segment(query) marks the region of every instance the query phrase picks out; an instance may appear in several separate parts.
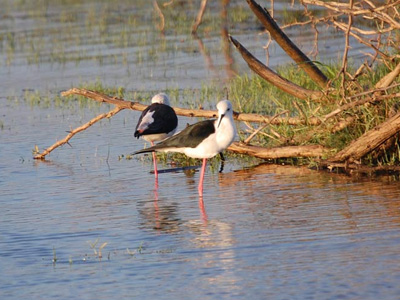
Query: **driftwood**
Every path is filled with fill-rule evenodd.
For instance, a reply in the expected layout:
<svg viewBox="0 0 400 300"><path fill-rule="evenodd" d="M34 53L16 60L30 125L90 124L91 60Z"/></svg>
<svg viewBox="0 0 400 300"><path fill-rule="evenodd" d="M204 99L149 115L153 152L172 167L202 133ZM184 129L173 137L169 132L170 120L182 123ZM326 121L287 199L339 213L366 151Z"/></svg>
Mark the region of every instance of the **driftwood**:
<svg viewBox="0 0 400 300"><path fill-rule="evenodd" d="M262 8L259 4L252 0L247 0L249 6L274 39L280 46L298 65L301 68L322 88L326 88L328 83L328 79L302 51L292 42L280 28L276 23L267 10Z"/></svg>
<svg viewBox="0 0 400 300"><path fill-rule="evenodd" d="M400 113L397 113L396 115L388 119L384 122L377 126L373 129L367 132L333 157L328 160L332 162L345 161L352 162L361 158L375 149L400 131Z"/></svg>
<svg viewBox="0 0 400 300"><path fill-rule="evenodd" d="M327 2L315 0L304 0L305 11L310 20L308 22L293 24L298 25L311 24L317 33L316 23L329 23L343 31L345 38L345 46L341 69L334 80L341 78L341 88L334 95L330 95L328 80L322 72L291 41L279 27L266 9L264 9L253 0L247 0L248 5L264 26L270 35L280 46L308 75L313 81L324 89L320 91L311 91L296 85L281 77L254 57L245 47L232 37L230 39L248 65L250 69L261 77L285 92L300 99L306 100L335 102L338 94L342 96L341 101L337 101L338 107L320 118L321 125L331 121L330 128L332 133L342 130L354 123L357 119L356 115L360 107L400 97L400 93L395 91L389 94L389 90L399 86L399 83L393 83L400 73L400 63L367 92L355 79L367 69L371 70L372 63L380 56L387 65L395 60L396 55L391 56L383 51L389 49L390 37L386 46L381 44L381 34L399 28L399 23L391 16L399 16L397 6L400 1L388 1L377 8L372 1L366 1L361 5L352 1L348 3ZM345 162L345 167L375 150L389 147L394 144L395 138L400 132L400 112L366 133L331 158L325 162L329 164ZM353 76L348 73L348 51L350 47L349 40L351 36L358 41L374 50L375 54L370 64L364 63ZM282 154L286 147L267 150L250 147L245 150L245 145L241 144L234 144L229 149L233 149L240 145L241 152L260 157L258 153L267 153L263 158L306 156L307 153ZM367 31L354 27L354 21L357 16L367 19L379 20L380 27L375 30ZM322 6L334 12L325 17L315 17L307 10L307 4ZM363 38L362 35L377 35L377 41L371 42L372 38ZM317 132L318 128L310 131L303 142L307 140ZM305 115L294 100L293 105L299 110L299 115ZM343 19L343 15L347 17L347 25L338 20ZM322 148L316 148L322 153L328 153ZM396 105L390 111L396 111ZM343 117L338 119L340 113ZM341 114L348 111L347 115ZM293 147L289 151L295 151ZM281 153L276 155L275 151ZM256 130L253 134L259 133ZM333 126L332 122L337 122Z"/></svg>
<svg viewBox="0 0 400 300"><path fill-rule="evenodd" d="M318 145L293 146L289 146L272 148L268 148L256 146L253 146L238 142L234 142L228 149L230 151L241 154L244 154L264 159L294 158L299 157L321 157L329 151L328 149L322 146Z"/></svg>
<svg viewBox="0 0 400 300"><path fill-rule="evenodd" d="M317 118L308 118L307 120L297 117L273 117L264 115L243 113L234 112L234 120L250 122L269 123L275 125L285 124L292 125L302 125L306 124L313 125L320 125L322 121ZM142 111L148 106L137 102L126 101L126 100L108 96L102 93L80 88L74 88L62 93L62 96L80 95L91 99L100 102L108 103L116 105L124 109L128 109ZM198 117L213 118L217 117L217 112L213 110L193 109L189 109L174 107L174 109L177 115L189 117Z"/></svg>
<svg viewBox="0 0 400 300"><path fill-rule="evenodd" d="M34 156L34 159L44 159L46 155L47 155L55 149L63 145L68 143L71 138L76 134L84 130L85 130L94 124L102 119L107 118L109 118L116 114L120 111L124 109L122 108L117 106L117 107L110 111L110 112L102 114L94 118L88 122L77 128L69 132L69 134L63 139L59 141L58 141L50 147L45 150L41 153Z"/></svg>
<svg viewBox="0 0 400 300"><path fill-rule="evenodd" d="M309 90L299 86L282 77L271 69L266 66L260 61L256 58L240 43L234 38L230 35L230 40L238 50L250 68L252 70L265 80L271 83L285 92L291 95L303 100L310 99L317 101L321 100L324 96L322 92Z"/></svg>

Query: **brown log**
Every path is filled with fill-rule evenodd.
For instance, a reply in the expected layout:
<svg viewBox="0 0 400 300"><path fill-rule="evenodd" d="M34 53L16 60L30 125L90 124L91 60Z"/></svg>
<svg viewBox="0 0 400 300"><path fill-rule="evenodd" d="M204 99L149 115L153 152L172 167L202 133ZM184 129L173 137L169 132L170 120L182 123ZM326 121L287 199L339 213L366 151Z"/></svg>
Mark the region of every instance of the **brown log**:
<svg viewBox="0 0 400 300"><path fill-rule="evenodd" d="M247 145L243 143L239 142L235 142L226 150L241 154L244 154L264 159L278 159L283 158L306 157L320 157L327 153L328 149L322 146L318 145L292 146L279 147L273 148L266 148L264 147Z"/></svg>
<svg viewBox="0 0 400 300"><path fill-rule="evenodd" d="M319 101L324 96L322 92L309 90L299 86L282 77L271 69L266 66L260 61L251 54L244 46L231 36L230 37L231 41L239 51L243 58L247 63L251 70L252 70L261 77L274 85L285 92L298 98L304 100L311 99L315 101Z"/></svg>
<svg viewBox="0 0 400 300"><path fill-rule="evenodd" d="M359 138L351 143L348 147L339 152L333 157L328 161L333 162L341 162L345 161L352 162L361 158L377 148L387 140L396 134L400 131L400 113L398 113L373 129L367 132Z"/></svg>
<svg viewBox="0 0 400 300"><path fill-rule="evenodd" d="M318 68L287 36L280 28L276 23L267 10L263 8L253 0L247 0L249 6L261 22L269 32L273 38L280 46L299 66L301 68L322 88L326 88L328 84L328 79Z"/></svg>
<svg viewBox="0 0 400 300"><path fill-rule="evenodd" d="M302 125L306 124L313 125L318 125L322 123L318 118L312 117L306 120L296 117L286 117L288 118L280 117L268 116L257 114L253 114L239 113L235 112L234 117L236 120L241 121L265 123L269 123L275 125L283 124L294 125ZM104 94L81 88L74 88L60 94L63 96L80 95L91 99L100 102L113 104L119 107L134 110L142 111L148 106L142 104L108 96ZM217 112L213 110L192 109L188 109L173 107L177 115L192 117L198 117L213 118L217 117Z"/></svg>

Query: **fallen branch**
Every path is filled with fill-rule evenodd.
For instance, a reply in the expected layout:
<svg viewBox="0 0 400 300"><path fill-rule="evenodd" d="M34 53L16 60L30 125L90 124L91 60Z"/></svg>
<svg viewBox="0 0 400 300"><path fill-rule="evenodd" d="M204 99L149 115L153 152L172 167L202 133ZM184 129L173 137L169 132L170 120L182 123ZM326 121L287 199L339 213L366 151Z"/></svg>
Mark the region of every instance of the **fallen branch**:
<svg viewBox="0 0 400 300"><path fill-rule="evenodd" d="M264 159L277 159L284 158L307 157L321 157L329 151L328 149L322 146L318 145L293 146L289 146L272 148L268 148L257 146L252 146L239 142L234 142L227 150L240 154L244 154Z"/></svg>
<svg viewBox="0 0 400 300"><path fill-rule="evenodd" d="M46 155L47 155L52 151L57 148L65 144L76 134L86 129L102 119L107 118L109 118L116 114L120 111L125 109L117 106L112 110L107 113L102 114L94 118L85 124L73 130L63 139L57 142L47 149L41 153L34 156L34 159L44 159Z"/></svg>
<svg viewBox="0 0 400 300"><path fill-rule="evenodd" d="M272 117L258 114L236 113L235 111L234 116L235 120L241 121L265 123L269 123L275 125L285 124L292 125L302 125L306 124L313 125L318 125L322 123L318 118L312 117L306 120L296 117L289 117L285 118L281 117ZM124 108L134 110L142 111L148 106L142 104L108 96L104 94L85 89L78 88L74 88L60 94L63 96L80 95L102 103L109 103ZM198 117L213 118L217 117L217 112L213 110L192 109L188 109L173 107L177 115L191 117Z"/></svg>
<svg viewBox="0 0 400 300"><path fill-rule="evenodd" d="M315 101L320 101L324 96L322 92L318 91L314 91L306 89L295 84L282 77L271 69L266 66L256 58L241 44L235 39L231 36L229 36L231 41L237 49L247 63L251 70L252 70L261 77L274 85L285 92L298 98L304 100L311 99Z"/></svg>
<svg viewBox="0 0 400 300"><path fill-rule="evenodd" d="M326 88L328 83L328 79L315 65L285 34L276 23L267 10L263 8L253 0L247 0L249 6L274 39L280 46L298 65L301 68L309 75L311 79L317 83L321 88Z"/></svg>
<svg viewBox="0 0 400 300"><path fill-rule="evenodd" d="M400 113L398 113L373 129L367 132L359 138L351 143L348 147L339 152L333 157L328 160L331 162L339 162L348 161L350 163L363 157L374 150L382 144L387 140L396 134L400 131Z"/></svg>

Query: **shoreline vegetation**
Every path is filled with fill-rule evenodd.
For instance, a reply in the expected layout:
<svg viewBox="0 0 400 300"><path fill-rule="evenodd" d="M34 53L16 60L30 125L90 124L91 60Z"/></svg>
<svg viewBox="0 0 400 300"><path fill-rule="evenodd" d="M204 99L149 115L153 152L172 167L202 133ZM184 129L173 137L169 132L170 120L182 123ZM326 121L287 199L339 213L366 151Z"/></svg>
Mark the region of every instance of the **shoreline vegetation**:
<svg viewBox="0 0 400 300"><path fill-rule="evenodd" d="M286 66L274 71L259 60L226 30L222 34L229 47L234 46L256 76L236 75L226 85L225 89L237 111L233 117L241 123L240 142L236 142L229 147L229 151L265 159L307 158L308 163L314 167L350 173L388 173L400 171L400 146L399 142L400 122L399 102L400 90L399 76L400 72L400 27L398 6L400 1L390 0L379 5L366 1L352 1L348 3L326 2L315 0L303 0L304 12L301 20L296 19L280 27L274 19L272 14L253 0L246 0L249 8L265 28L270 39L266 50L273 39L293 60L296 65ZM343 32L344 46L341 64L334 66L328 66L309 59L290 39L282 30L295 26L310 26L315 29L315 42L319 41L317 28L322 24ZM83 88L73 88L62 93L62 97L81 96L100 102L110 103L116 107L109 112L102 114L70 132L66 137L40 153L36 151L34 158L41 159L58 147L66 143L77 133L88 128L99 120L111 117L123 109L144 110L147 106L137 102L125 101L119 93L118 98L96 91ZM364 63L356 67L348 57L350 38L371 49L365 55ZM215 117L216 112L202 109L187 109L175 107L177 115L208 118ZM191 33L196 35L207 7L207 1L203 1ZM155 0L154 6L160 18L159 30L163 35L165 31L165 16ZM223 91L215 91L221 96Z"/></svg>

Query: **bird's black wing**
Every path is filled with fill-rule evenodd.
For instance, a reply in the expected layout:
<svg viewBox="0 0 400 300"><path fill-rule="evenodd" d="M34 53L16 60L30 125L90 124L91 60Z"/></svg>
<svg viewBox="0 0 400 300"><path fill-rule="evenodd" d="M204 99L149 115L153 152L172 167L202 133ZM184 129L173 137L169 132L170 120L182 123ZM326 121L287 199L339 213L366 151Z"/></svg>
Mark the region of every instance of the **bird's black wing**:
<svg viewBox="0 0 400 300"><path fill-rule="evenodd" d="M178 119L174 110L169 106L164 104L154 103L144 110L142 114L136 127L134 136L139 137L142 135L156 134L161 133L168 133L172 131L177 127L178 123ZM138 128L140 123L141 123L143 118L146 114L154 111L153 117L154 121L150 124L148 126L143 132L138 132Z"/></svg>
<svg viewBox="0 0 400 300"><path fill-rule="evenodd" d="M215 132L215 125L214 127L215 120L206 120L190 125L180 132L173 136L163 141L152 147L135 152L134 154L156 151L157 150L171 148L178 148L185 147L194 148L198 146L202 141Z"/></svg>

